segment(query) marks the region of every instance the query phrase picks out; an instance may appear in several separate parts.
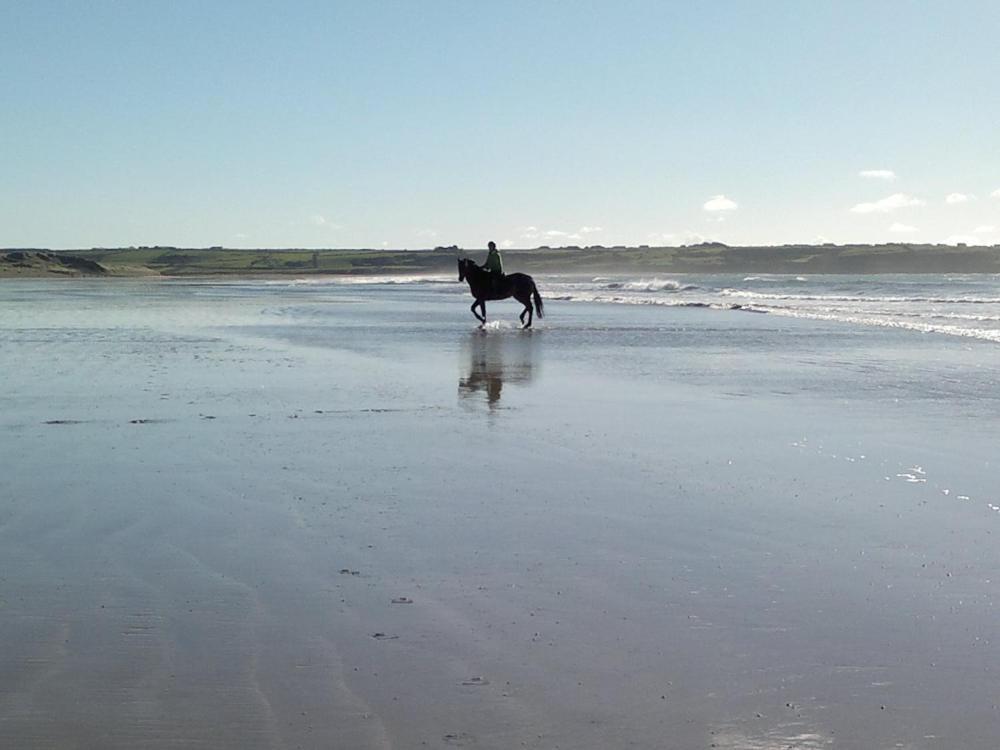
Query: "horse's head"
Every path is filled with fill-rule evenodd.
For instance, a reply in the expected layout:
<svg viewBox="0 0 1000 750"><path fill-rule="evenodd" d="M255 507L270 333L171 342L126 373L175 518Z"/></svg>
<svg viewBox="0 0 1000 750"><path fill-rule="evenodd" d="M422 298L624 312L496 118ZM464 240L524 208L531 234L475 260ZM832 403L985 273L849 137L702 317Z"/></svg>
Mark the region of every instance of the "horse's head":
<svg viewBox="0 0 1000 750"><path fill-rule="evenodd" d="M466 272L466 264L468 263L468 259L460 258L458 260L458 270L459 272L458 281L461 282L465 280Z"/></svg>

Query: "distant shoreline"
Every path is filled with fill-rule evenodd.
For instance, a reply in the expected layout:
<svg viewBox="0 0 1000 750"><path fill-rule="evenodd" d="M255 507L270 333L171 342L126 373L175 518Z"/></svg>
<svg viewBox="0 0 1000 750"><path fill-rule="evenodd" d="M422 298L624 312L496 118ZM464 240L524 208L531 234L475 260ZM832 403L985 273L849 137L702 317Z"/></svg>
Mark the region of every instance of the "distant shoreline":
<svg viewBox="0 0 1000 750"><path fill-rule="evenodd" d="M1000 273L1000 246L933 245L923 244L730 246L715 242L675 247L575 246L504 250L505 264L509 270L533 273L764 273L783 274ZM154 247L100 248L55 251L35 248L0 249L0 278L22 277L35 278L76 276L123 277L152 276L201 276L376 275L412 275L453 273L457 257L481 258L486 250L449 247L421 250L334 249L271 249L183 248L158 246Z"/></svg>

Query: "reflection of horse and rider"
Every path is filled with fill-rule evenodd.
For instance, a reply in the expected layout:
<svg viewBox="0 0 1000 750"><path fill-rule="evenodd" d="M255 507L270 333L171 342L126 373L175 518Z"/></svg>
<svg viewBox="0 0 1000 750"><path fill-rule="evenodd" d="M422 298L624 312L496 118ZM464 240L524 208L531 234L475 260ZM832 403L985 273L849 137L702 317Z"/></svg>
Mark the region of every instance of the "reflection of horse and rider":
<svg viewBox="0 0 1000 750"><path fill-rule="evenodd" d="M477 394L483 394L491 410L498 407L505 383L527 384L532 380L536 366L537 352L535 336L495 336L483 335L478 331L471 334L465 346L468 353L468 373L459 379L458 388L461 399L470 399Z"/></svg>
<svg viewBox="0 0 1000 750"><path fill-rule="evenodd" d="M468 258L458 259L459 281L467 281L472 295L475 300L470 309L482 325L486 322L486 301L501 300L513 297L525 306L519 317L524 328L530 328L536 311L539 318L543 318L543 301L531 276L521 273L504 275L502 260L495 243L491 241L488 245L489 251L486 261L482 267Z"/></svg>

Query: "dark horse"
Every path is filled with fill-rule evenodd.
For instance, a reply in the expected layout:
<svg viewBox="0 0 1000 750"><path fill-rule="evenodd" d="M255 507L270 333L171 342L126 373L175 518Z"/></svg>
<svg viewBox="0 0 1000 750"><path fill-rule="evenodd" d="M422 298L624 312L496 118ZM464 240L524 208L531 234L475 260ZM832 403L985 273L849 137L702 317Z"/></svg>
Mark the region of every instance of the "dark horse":
<svg viewBox="0 0 1000 750"><path fill-rule="evenodd" d="M522 273L516 273L504 276L494 289L494 280L491 273L483 269L471 259L458 259L459 281L467 280L471 293L475 299L470 309L482 325L486 323L486 313L485 300L500 300L513 297L525 306L519 317L524 328L530 328L533 320L533 310L537 310L538 317L543 318L543 303L532 277ZM477 306L481 309L481 314L476 311ZM525 315L529 316L525 323Z"/></svg>

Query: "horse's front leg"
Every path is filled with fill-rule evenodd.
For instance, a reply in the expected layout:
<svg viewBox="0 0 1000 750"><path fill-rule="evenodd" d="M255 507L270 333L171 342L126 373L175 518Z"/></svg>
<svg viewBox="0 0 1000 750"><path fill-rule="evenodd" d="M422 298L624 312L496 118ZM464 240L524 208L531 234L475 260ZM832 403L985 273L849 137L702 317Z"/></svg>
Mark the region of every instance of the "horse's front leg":
<svg viewBox="0 0 1000 750"><path fill-rule="evenodd" d="M485 300L480 300L479 303L482 315L481 320L484 325L486 322L486 313Z"/></svg>
<svg viewBox="0 0 1000 750"><path fill-rule="evenodd" d="M481 323L485 323L485 307L483 301L476 299L470 309L473 314ZM483 314L482 316L476 311L477 306L483 306Z"/></svg>

